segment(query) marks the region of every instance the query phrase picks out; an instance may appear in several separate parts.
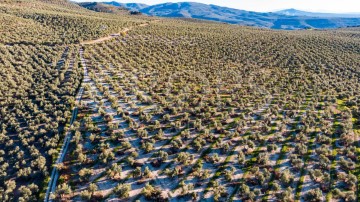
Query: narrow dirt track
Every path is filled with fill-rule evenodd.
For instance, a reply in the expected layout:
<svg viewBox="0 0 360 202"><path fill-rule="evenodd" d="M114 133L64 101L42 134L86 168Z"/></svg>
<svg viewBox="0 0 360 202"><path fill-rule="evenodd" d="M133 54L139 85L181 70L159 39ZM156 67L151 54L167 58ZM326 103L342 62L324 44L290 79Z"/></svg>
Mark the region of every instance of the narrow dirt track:
<svg viewBox="0 0 360 202"><path fill-rule="evenodd" d="M44 202L52 202L53 200L51 197L52 194L55 194L56 190L57 181L59 177L59 170L57 166L55 166L63 162L65 156L72 138L72 134L71 131L68 131L64 140L58 157L55 163L54 164L50 177L46 191L45 197L44 198ZM83 49L80 49L79 52L81 61L83 68L84 76L88 76L87 67L84 59L83 58ZM79 104L84 91L83 83L82 83L80 88L75 98L76 98L76 104ZM78 107L74 107L73 111L72 112L72 116L70 121L70 125L71 127L76 119L76 118L78 111Z"/></svg>
<svg viewBox="0 0 360 202"><path fill-rule="evenodd" d="M131 30L137 27L143 27L147 26L152 22L156 22L160 20L155 20L150 22L140 24L140 25L130 27L126 28L124 28L121 32L112 34L108 36L99 38L97 39L86 41L79 43L82 45L87 45L99 43L109 40L110 40L119 36L121 36L122 33L126 33Z"/></svg>

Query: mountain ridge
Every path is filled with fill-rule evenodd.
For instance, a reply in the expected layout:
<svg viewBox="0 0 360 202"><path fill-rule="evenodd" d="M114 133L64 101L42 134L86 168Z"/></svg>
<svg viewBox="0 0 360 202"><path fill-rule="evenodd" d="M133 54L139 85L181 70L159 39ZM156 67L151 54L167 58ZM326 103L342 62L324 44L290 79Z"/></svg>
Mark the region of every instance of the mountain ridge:
<svg viewBox="0 0 360 202"><path fill-rule="evenodd" d="M122 3L114 1L110 1L112 2L102 2L102 3L114 6L120 7L124 7L130 10L134 10L138 11L145 8L149 6L150 5L139 3Z"/></svg>
<svg viewBox="0 0 360 202"><path fill-rule="evenodd" d="M77 4L87 9L92 10L97 12L114 13L122 13L127 11L128 9L124 7L115 6L99 2L82 2Z"/></svg>
<svg viewBox="0 0 360 202"><path fill-rule="evenodd" d="M265 28L289 30L308 29L326 29L339 28L353 26L360 26L360 16L348 14L346 14L313 13L294 9L290 9L274 12L258 12L242 10L214 5L215 4L206 4L194 2L179 2L173 3L171 2L153 5L139 4L132 5L124 3L119 3L112 1L114 2L103 2L121 6L122 6L131 10L136 10L148 15L153 16L177 18L189 18L222 22L226 23L260 27Z"/></svg>
<svg viewBox="0 0 360 202"><path fill-rule="evenodd" d="M291 16L301 16L320 17L333 17L338 18L336 17L345 18L358 18L360 17L360 13L339 13L321 12L313 12L300 10L292 8L288 9L286 9L274 12L274 13Z"/></svg>

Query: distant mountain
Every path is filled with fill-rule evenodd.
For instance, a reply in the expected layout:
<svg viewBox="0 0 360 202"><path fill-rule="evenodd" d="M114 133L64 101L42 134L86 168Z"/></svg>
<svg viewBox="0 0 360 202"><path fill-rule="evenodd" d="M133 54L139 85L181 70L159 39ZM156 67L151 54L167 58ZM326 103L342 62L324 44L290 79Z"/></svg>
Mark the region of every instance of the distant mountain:
<svg viewBox="0 0 360 202"><path fill-rule="evenodd" d="M275 13L283 15L292 16L302 16L317 17L336 18L360 18L360 13L346 13L342 14L332 13L325 13L309 12L293 9L285 9L287 10L283 10L275 12Z"/></svg>
<svg viewBox="0 0 360 202"><path fill-rule="evenodd" d="M79 5L90 10L92 10L98 12L115 13L121 13L128 12L128 10L126 8L109 5L104 3L94 2L84 2L82 3L78 3L78 5Z"/></svg>
<svg viewBox="0 0 360 202"><path fill-rule="evenodd" d="M135 3L121 3L113 1L111 2L103 2L103 3L114 6L128 8L126 9L138 11L147 7L149 6L145 4Z"/></svg>
<svg viewBox="0 0 360 202"><path fill-rule="evenodd" d="M143 13L150 15L166 17L180 17L201 19L217 21L229 23L262 27L276 29L285 29L289 30L300 29L308 29L315 28L313 29L334 28L352 26L360 25L360 18L336 18L304 16L292 16L279 13L268 13L254 12L229 8L214 5L210 5L199 3L183 2L181 3L167 3L150 6L140 10Z"/></svg>
<svg viewBox="0 0 360 202"><path fill-rule="evenodd" d="M209 20L217 21L235 24L251 25L263 27L267 27L271 25L267 21L271 18L276 19L266 13L259 13L240 10L212 5L201 4L201 3L184 2L182 3L169 3L161 4L150 6L140 10L143 13L150 15L166 17L172 17L191 18Z"/></svg>
<svg viewBox="0 0 360 202"><path fill-rule="evenodd" d="M294 9L289 9L281 11L265 13L248 11L212 5L191 2L169 3L159 4L150 6L143 4L127 4L119 3L112 1L114 2L105 2L108 4L125 7L131 10L137 10L145 14L153 16L196 19L209 20L228 23L267 28L292 30L299 29L324 29L354 26L360 26L360 14L338 14L316 13L301 11Z"/></svg>

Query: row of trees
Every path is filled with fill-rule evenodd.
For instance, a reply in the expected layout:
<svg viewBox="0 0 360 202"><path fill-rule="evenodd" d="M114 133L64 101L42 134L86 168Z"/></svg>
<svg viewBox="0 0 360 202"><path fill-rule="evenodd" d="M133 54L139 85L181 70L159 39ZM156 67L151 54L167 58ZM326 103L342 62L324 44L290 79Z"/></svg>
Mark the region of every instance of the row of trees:
<svg viewBox="0 0 360 202"><path fill-rule="evenodd" d="M0 90L0 104L1 108L0 119L0 138L1 156L0 167L1 173L0 188L3 201L20 200L21 201L37 200L38 193L41 189L42 181L48 174L50 164L58 152L57 147L66 123L68 119L71 115L70 108L73 104L75 94L80 81L82 69L78 68L76 53L77 49L73 47L50 47L39 45L35 46L21 45L14 45L16 46L1 49L4 57L1 64L1 73L4 79L0 81L0 85L4 87ZM10 186L14 186L13 191L8 191Z"/></svg>
<svg viewBox="0 0 360 202"><path fill-rule="evenodd" d="M43 190L42 183L47 175L52 162L58 152L58 144L62 141L65 125L71 115L71 108L74 104L74 98L82 77L82 70L79 66L78 47L70 45L104 36L122 31L124 27L129 27L146 21L141 17L137 19L127 15L119 16L92 12L81 8L77 5L66 0L52 0L30 1L26 0L6 1L0 2L0 24L2 28L2 35L0 41L0 138L0 201L39 201L39 192ZM81 161L86 162L86 155L79 155ZM108 157L105 152L104 156Z"/></svg>
<svg viewBox="0 0 360 202"><path fill-rule="evenodd" d="M234 195L244 200L258 200L267 198L293 200L297 197L318 199L332 193L334 198L353 200L355 180L350 170L358 162L353 156L357 147L354 137L352 119L358 110L359 103L357 99L359 83L354 71L357 67L355 41L338 33L340 40L332 44L328 32L303 32L283 33L247 28L236 28L226 25L210 25L205 27L195 23L177 22L176 26L167 21L134 31L125 38L87 47L85 56L90 66L91 85L87 89L83 110L84 116L92 116L98 123L84 124L81 130L97 134L78 142L86 146L90 141L94 148L82 148L92 163L85 164L87 169L112 167L113 161L102 161L105 151L114 154L112 159L122 167L118 178L107 175L104 180L120 180L123 187L136 182L140 184L155 178L151 173L157 172L168 187L154 179L155 185L144 185L144 196L152 200L152 193L158 193L162 190L171 189L173 196L209 197L209 192L217 201ZM306 177L313 183L315 189L305 194L301 180ZM347 109L338 105L344 100L349 104ZM317 49L330 46L335 46L329 50ZM353 56L349 58L339 50ZM332 173L343 177L333 178ZM114 188L115 197L120 197ZM77 176L69 180L77 181ZM282 164L286 169L279 170ZM88 185L93 183L89 177ZM75 190L81 188L77 183ZM79 166L79 161L72 165Z"/></svg>

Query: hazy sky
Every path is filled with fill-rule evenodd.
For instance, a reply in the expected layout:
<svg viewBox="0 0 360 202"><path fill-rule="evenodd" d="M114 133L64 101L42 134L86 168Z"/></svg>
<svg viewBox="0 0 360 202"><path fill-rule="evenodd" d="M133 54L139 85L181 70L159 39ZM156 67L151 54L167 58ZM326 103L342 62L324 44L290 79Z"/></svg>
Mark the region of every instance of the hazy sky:
<svg viewBox="0 0 360 202"><path fill-rule="evenodd" d="M294 8L302 10L310 11L333 12L340 13L349 12L353 12L360 13L360 0L230 0L183 0L179 1L175 0L116 0L114 1L125 3L144 3L149 5L162 3L169 2L182 2L186 1L193 2L199 2L208 4L212 4L246 10L255 11L272 11L284 9L289 8ZM113 1L111 0L74 0L80 2L106 1Z"/></svg>

